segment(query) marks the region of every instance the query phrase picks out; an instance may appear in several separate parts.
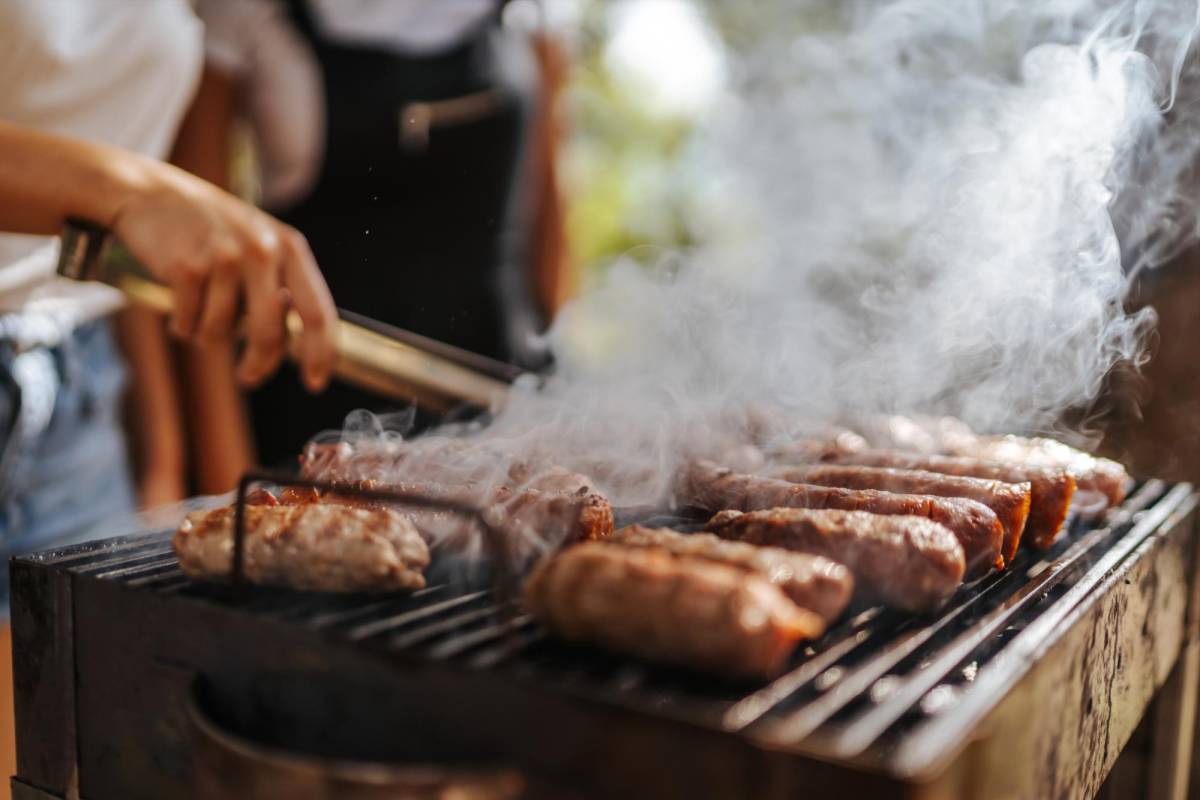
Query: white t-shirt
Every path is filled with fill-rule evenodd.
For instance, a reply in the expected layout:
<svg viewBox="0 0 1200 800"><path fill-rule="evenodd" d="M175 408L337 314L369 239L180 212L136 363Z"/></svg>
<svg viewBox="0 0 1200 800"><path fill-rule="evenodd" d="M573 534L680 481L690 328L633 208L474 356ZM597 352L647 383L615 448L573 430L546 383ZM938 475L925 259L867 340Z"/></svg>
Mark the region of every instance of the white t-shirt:
<svg viewBox="0 0 1200 800"><path fill-rule="evenodd" d="M0 5L0 119L59 134L106 143L159 158L167 157L179 124L195 90L201 69L203 29L186 0L1 0ZM76 323L113 310L121 303L118 294L104 288L51 280L57 255L56 239L0 234L0 311L32 311L71 319Z"/></svg>

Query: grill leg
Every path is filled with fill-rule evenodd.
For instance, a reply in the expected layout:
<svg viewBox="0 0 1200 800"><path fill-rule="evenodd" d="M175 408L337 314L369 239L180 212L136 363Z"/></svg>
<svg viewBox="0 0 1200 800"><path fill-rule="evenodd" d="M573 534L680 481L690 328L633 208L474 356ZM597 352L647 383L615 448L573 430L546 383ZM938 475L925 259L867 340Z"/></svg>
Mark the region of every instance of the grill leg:
<svg viewBox="0 0 1200 800"><path fill-rule="evenodd" d="M1200 691L1200 641L1193 641L1185 646L1173 671L1155 699L1152 722L1152 746L1145 797L1149 800L1185 800L1189 795L1197 703L1197 696Z"/></svg>

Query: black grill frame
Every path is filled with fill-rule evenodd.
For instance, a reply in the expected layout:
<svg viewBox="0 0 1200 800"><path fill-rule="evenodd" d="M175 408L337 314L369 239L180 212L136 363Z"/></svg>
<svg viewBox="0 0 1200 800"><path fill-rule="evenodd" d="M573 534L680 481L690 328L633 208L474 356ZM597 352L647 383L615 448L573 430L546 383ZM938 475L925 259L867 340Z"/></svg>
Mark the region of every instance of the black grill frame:
<svg viewBox="0 0 1200 800"><path fill-rule="evenodd" d="M1022 551L1009 570L967 584L937 615L914 617L876 608L860 609L797 659L783 676L765 687L725 684L710 678L557 643L508 601L497 603L486 582L466 579L438 584L407 598L328 597L280 590L193 582L180 574L165 532L115 539L15 560L13 601L20 603L31 582L68 593L70 624L88 623L88 649L95 652L108 639L93 609L80 612L80 602L126 607L143 603L155 626L203 618L246 631L246 640L279 638L307 653L338 652L346 681L374 685L367 662L412 683L444 681L451 696L505 693L503 708L524 697L543 721L584 708L584 717L673 736L681 743L728 750L737 763L774 764L777 756L815 785L899 788L932 780L952 761L976 726L1016 687L1073 612L1159 535L1189 521L1197 500L1190 486L1146 481L1099 521L1074 520L1059 545L1045 554ZM504 721L480 714L474 732L464 732L464 751L488 750L505 730ZM242 678L272 660L264 653L244 653L215 669ZM181 657L184 672L213 671L214 659ZM147 646L168 660L180 641L165 636ZM764 774L740 779L758 787L780 768L763 766ZM76 662L70 666L84 679L97 664ZM534 758L529 768L555 770L554 762ZM729 786L709 778L708 791ZM110 774L97 782L101 788L116 779ZM30 612L47 612L45 602Z"/></svg>

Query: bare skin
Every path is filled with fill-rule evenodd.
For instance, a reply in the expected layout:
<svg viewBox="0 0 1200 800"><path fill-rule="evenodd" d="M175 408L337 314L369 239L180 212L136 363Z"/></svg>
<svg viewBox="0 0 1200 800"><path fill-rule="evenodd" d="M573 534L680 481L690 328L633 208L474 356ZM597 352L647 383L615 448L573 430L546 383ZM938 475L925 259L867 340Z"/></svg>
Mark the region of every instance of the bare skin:
<svg viewBox="0 0 1200 800"><path fill-rule="evenodd" d="M170 165L120 149L54 135L0 122L0 231L52 235L60 231L66 218L78 217L109 227L154 275L175 291L175 307L170 328L179 337L199 342L224 343L243 322L247 343L236 371L241 382L252 385L268 377L283 359L286 343L285 316L289 307L298 311L304 329L299 349L300 370L309 389L316 391L327 385L335 359L333 336L336 309L303 235L215 186Z"/></svg>

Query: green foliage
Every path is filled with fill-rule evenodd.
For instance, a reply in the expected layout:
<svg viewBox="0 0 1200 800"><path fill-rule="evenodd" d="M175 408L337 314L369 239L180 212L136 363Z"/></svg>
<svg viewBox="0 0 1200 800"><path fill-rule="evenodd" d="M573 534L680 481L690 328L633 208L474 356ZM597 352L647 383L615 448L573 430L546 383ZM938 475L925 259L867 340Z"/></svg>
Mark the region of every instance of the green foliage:
<svg viewBox="0 0 1200 800"><path fill-rule="evenodd" d="M586 273L640 246L683 247L694 243L685 215L692 186L686 164L687 146L696 129L696 120L672 116L654 108L630 84L615 78L605 61L605 49L610 33L610 18L604 2L589 2L584 13L566 97L571 131L563 153L563 171L568 197L567 232L576 261Z"/></svg>

